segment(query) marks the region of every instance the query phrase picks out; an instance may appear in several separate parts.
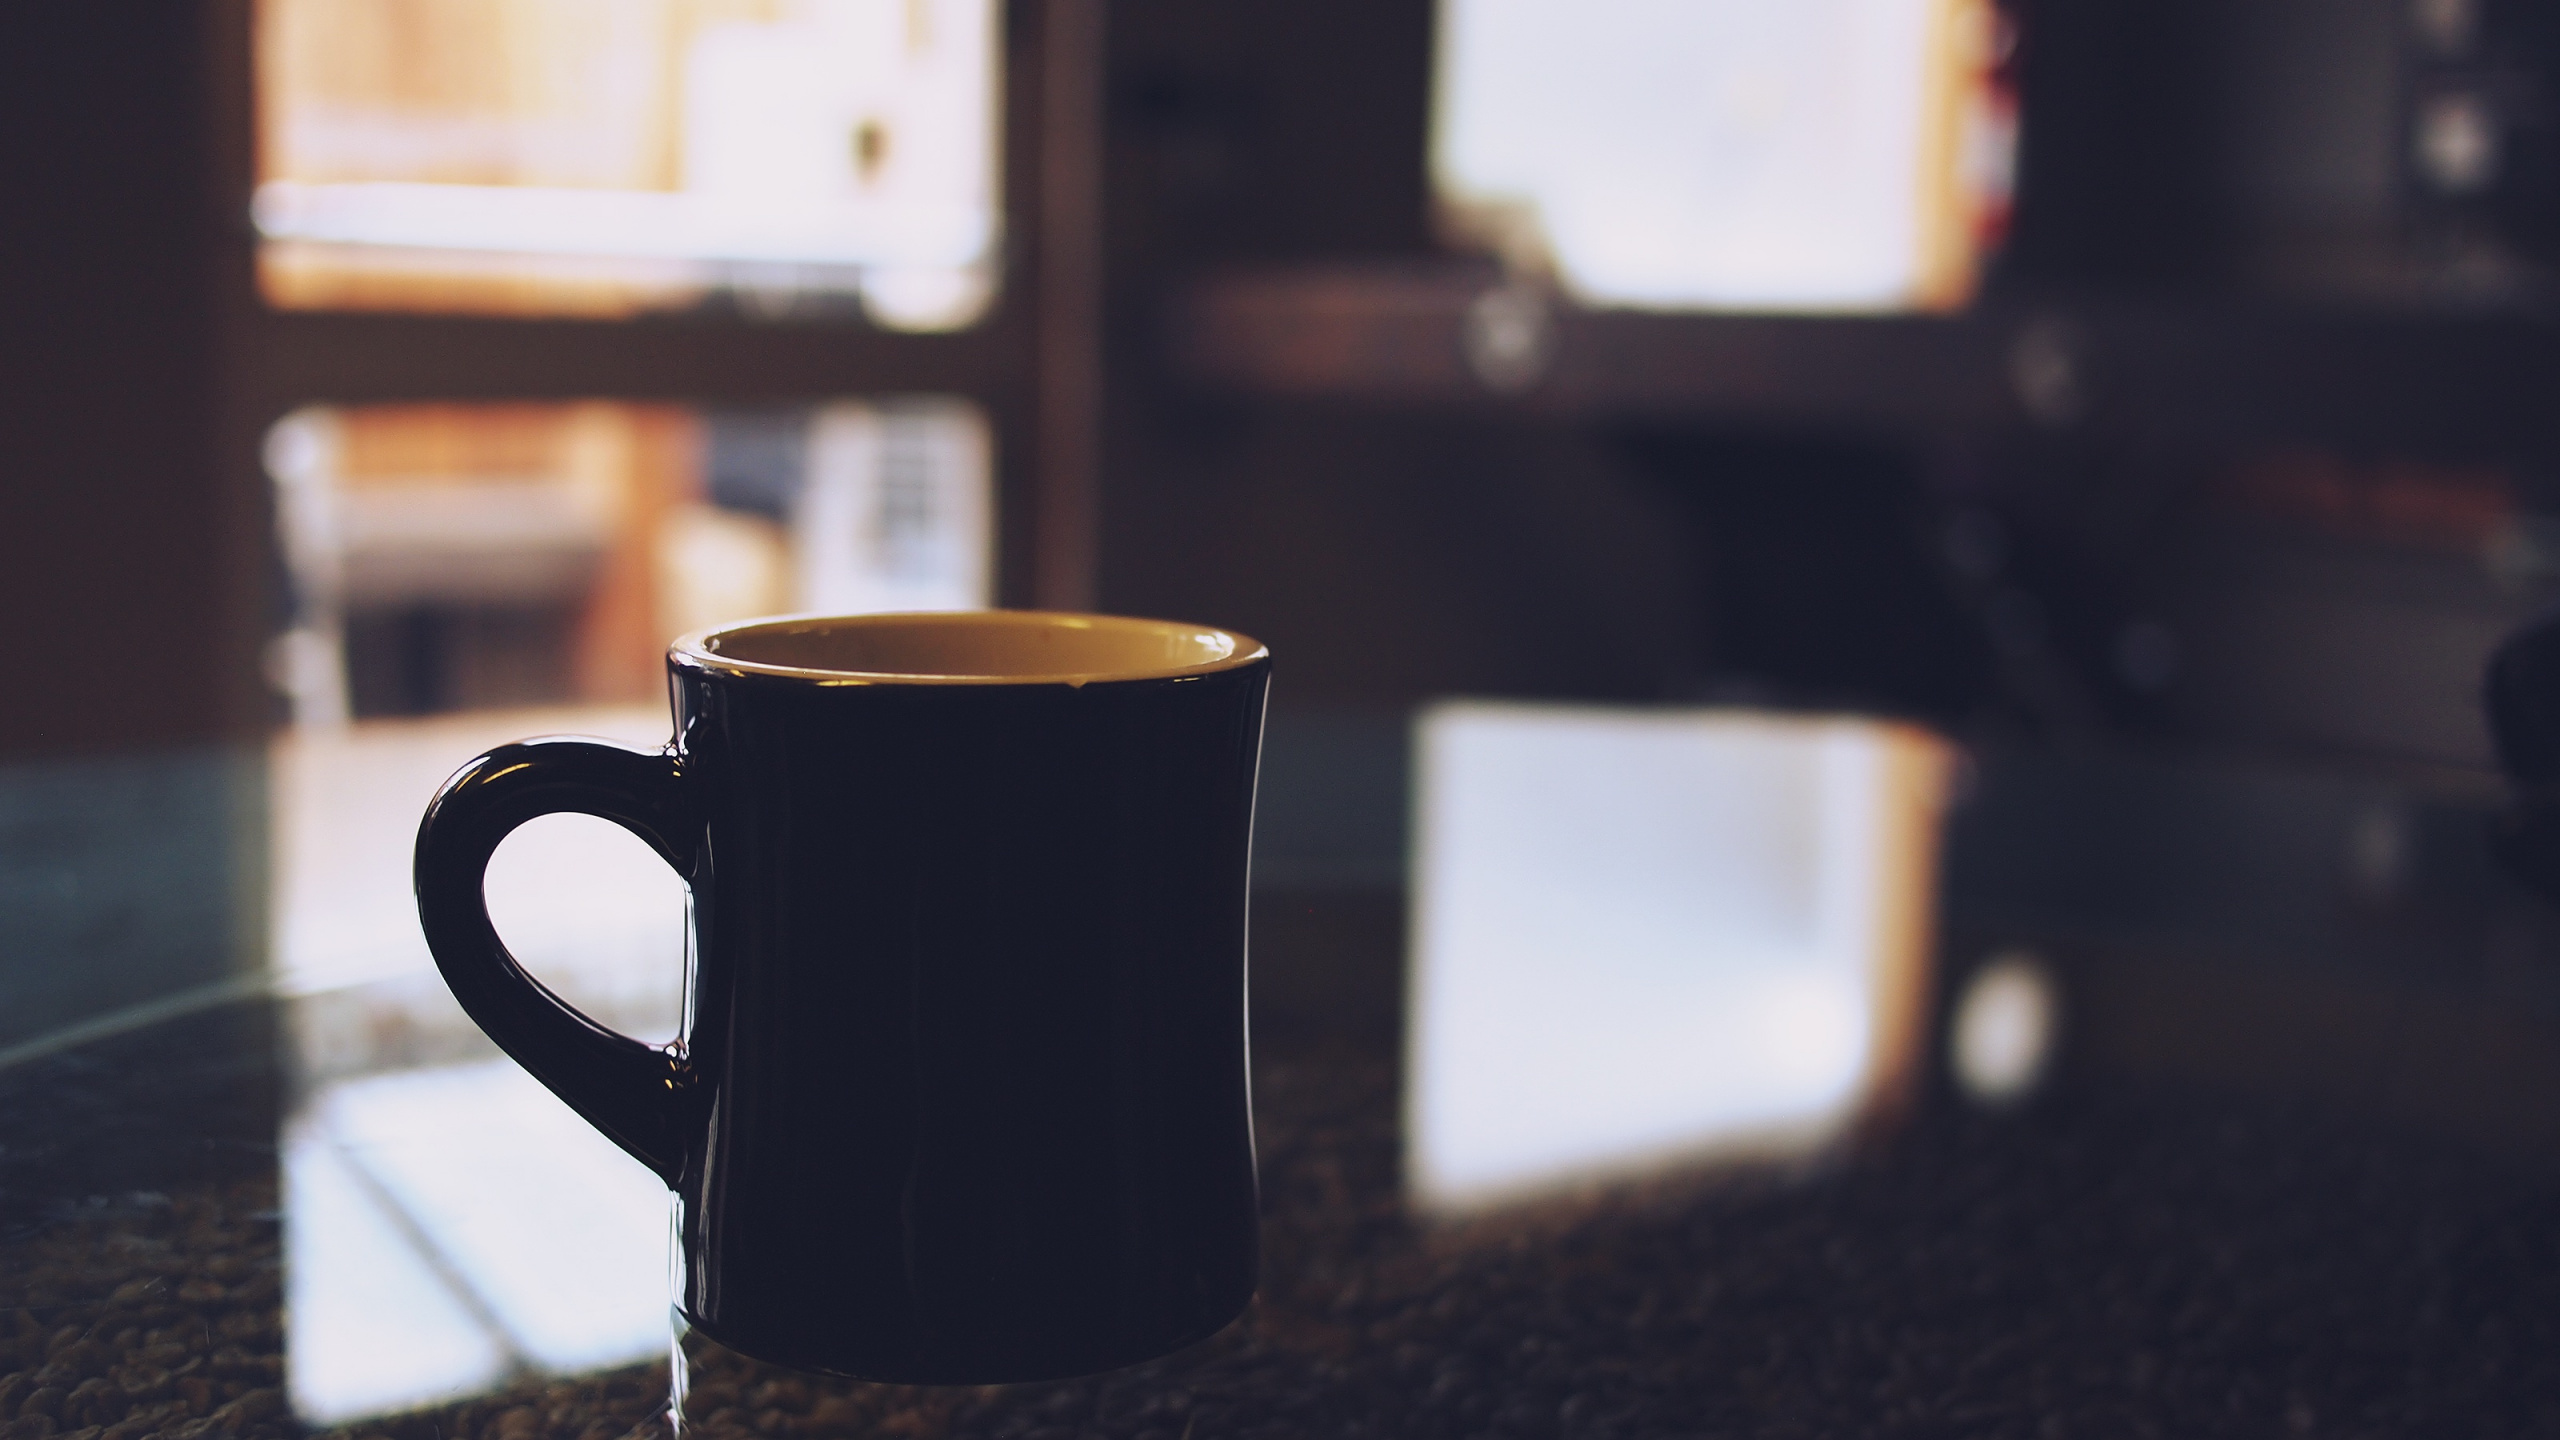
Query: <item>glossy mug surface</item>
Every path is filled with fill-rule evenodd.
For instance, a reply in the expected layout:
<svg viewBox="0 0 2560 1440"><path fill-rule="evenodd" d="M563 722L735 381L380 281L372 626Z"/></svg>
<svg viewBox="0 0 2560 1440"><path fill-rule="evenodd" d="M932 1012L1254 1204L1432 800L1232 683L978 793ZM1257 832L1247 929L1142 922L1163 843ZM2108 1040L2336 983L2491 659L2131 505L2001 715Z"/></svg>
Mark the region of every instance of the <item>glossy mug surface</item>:
<svg viewBox="0 0 2560 1440"><path fill-rule="evenodd" d="M424 932L462 1006L512 1057L669 1184L678 1201L677 1305L685 1320L728 1347L779 1364L894 1382L974 1383L1051 1378L1135 1363L1214 1333L1243 1308L1257 1281L1257 1205L1246 1076L1244 963L1248 848L1269 655L1249 638L1203 627L1095 616L985 612L768 621L687 637L670 651L676 737L660 752L567 738L505 745L465 765L435 798L418 835L416 879ZM694 937L684 1038L664 1051L602 1029L520 969L491 928L481 894L487 858L516 824L554 810L597 814L638 834L690 882Z"/></svg>

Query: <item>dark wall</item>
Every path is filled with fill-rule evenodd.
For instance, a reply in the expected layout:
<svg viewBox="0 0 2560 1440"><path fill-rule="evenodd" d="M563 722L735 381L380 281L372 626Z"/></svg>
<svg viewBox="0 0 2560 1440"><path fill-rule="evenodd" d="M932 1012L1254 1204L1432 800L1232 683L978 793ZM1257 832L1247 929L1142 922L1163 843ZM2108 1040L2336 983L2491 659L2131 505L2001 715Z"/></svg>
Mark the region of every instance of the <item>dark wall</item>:
<svg viewBox="0 0 2560 1440"><path fill-rule="evenodd" d="M1260 0L1205 6L1176 0L1118 0L1111 8L1108 195L1115 282L1145 281L1147 266L1416 254L1430 249L1425 203L1424 160L1433 8L1429 0L1318 0L1297 4Z"/></svg>
<svg viewBox="0 0 2560 1440"><path fill-rule="evenodd" d="M1281 660L1274 706L1401 707L1443 693L1650 699L1683 692L1695 668L1693 559L1666 494L1614 465L1607 450L1585 437L1550 429L1461 418L1432 422L1294 408L1199 414L1158 396L1153 431L1115 437L1114 510L1106 602L1114 608L1230 623L1270 643Z"/></svg>
<svg viewBox="0 0 2560 1440"><path fill-rule="evenodd" d="M2016 221L2002 266L2006 277L2039 288L2088 285L2149 286L2186 284L2210 277L2221 263L2226 226L2214 189L2216 77L2207 40L2216 12L2240 7L2201 0L2026 0L2016 6L2026 51L2020 70L2021 140Z"/></svg>
<svg viewBox="0 0 2560 1440"><path fill-rule="evenodd" d="M10 627L14 694L0 710L0 759L187 745L243 735L251 721L255 598L238 582L255 571L236 486L218 459L216 246L210 245L214 131L208 60L212 5L125 3L0 6L0 328L0 611Z"/></svg>

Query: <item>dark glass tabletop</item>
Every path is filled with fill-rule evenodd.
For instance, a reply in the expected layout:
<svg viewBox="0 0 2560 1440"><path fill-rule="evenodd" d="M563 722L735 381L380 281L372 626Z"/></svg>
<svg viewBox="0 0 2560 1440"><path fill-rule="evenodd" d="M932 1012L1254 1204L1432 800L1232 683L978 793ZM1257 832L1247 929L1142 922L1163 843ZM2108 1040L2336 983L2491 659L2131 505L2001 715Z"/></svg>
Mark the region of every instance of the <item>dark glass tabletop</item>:
<svg viewBox="0 0 2560 1440"><path fill-rule="evenodd" d="M2530 1157L2262 1088L2064 1079L2024 1107L1983 1110L1934 1085L1900 1119L1824 1156L1782 1167L1681 1172L1451 1221L1411 1211L1400 1187L1398 1039L1389 985L1357 978L1375 956L1314 924L1268 937L1271 969L1338 985L1341 1003L1266 1005L1253 1054L1267 1261L1258 1300L1230 1329L1187 1352L1121 1372L1054 1384L921 1390L797 1376L717 1353L698 1356L687 1412L705 1434L1043 1437L2317 1434L2549 1434L2560 1424L2560 1186ZM0 1407L7 1440L285 1435L308 1429L288 1402L285 1251L277 1140L294 1091L274 1002L250 999L19 1061L0 1074ZM661 1424L664 1361L565 1376L516 1369L475 1393L339 1427L350 1436L604 1439Z"/></svg>

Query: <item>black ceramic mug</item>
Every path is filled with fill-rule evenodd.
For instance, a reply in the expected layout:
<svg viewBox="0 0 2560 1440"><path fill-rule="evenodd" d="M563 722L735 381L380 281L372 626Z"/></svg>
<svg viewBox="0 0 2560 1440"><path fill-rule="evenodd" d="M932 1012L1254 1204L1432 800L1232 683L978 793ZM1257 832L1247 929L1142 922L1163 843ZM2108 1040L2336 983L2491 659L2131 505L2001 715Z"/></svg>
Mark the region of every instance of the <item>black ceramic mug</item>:
<svg viewBox="0 0 2560 1440"><path fill-rule="evenodd" d="M676 1306L683 1321L734 1350L783 1365L893 1382L973 1383L1051 1378L1131 1364L1210 1335L1242 1310L1256 1284L1257 1210L1246 1073L1245 948L1248 849L1269 657L1252 639L1205 627L1099 616L983 612L770 620L689 636L670 650L675 741L655 752L577 738L503 745L463 767L433 800L418 834L415 880L427 942L460 1004L514 1059L669 1184L678 1201ZM517 824L559 810L602 816L640 836L690 883L692 940L686 1023L678 1044L656 1049L598 1026L529 977L492 930L481 888L489 856Z"/></svg>

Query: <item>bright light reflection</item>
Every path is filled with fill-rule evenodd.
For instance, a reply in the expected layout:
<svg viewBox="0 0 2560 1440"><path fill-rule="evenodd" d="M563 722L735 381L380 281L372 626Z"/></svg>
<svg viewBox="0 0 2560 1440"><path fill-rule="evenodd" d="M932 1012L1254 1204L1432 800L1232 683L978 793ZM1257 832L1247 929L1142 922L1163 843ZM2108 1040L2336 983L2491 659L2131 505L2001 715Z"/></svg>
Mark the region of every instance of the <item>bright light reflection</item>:
<svg viewBox="0 0 2560 1440"><path fill-rule="evenodd" d="M1830 1138L1907 1065L1925 961L1945 747L1906 728L1849 720L1785 719L1741 713L1456 703L1431 710L1421 723L1407 1138L1411 1187L1426 1206L1460 1206L1719 1150L1804 1148Z"/></svg>
<svg viewBox="0 0 2560 1440"><path fill-rule="evenodd" d="M310 1424L329 1424L479 1392L516 1372L569 1373L645 1359L669 1344L666 1273L669 1200L665 1187L515 1066L502 1060L376 1076L337 1084L318 1095L286 1137L289 1385L297 1412Z"/></svg>
<svg viewBox="0 0 2560 1440"><path fill-rule="evenodd" d="M2044 964L2031 952L2013 950L1988 961L1968 982L1954 1012L1950 1039L1953 1065L1958 1081L1975 1100L1994 1107L2014 1102L2033 1092L2041 1081L2054 1046L2059 1019L2055 985Z"/></svg>

